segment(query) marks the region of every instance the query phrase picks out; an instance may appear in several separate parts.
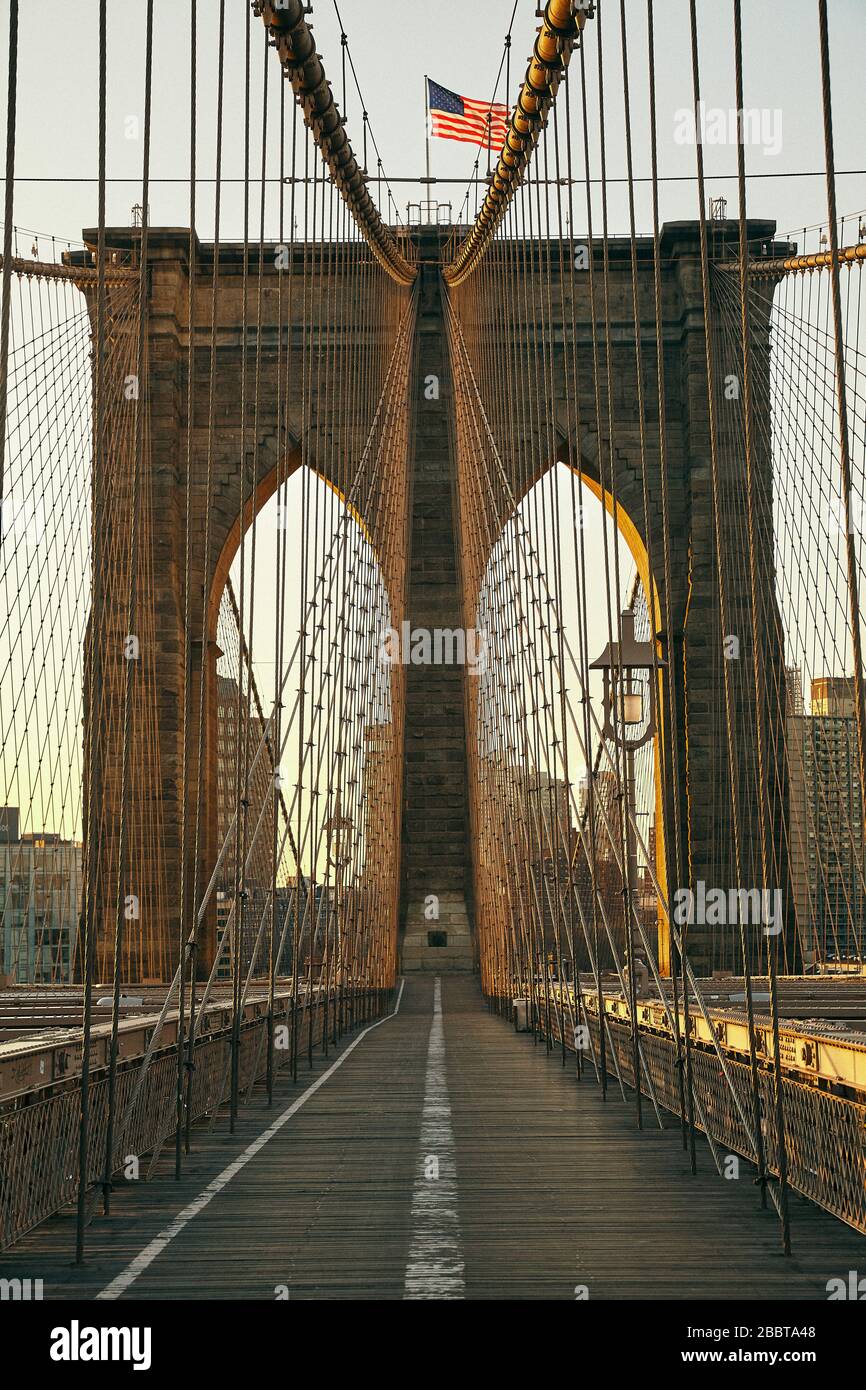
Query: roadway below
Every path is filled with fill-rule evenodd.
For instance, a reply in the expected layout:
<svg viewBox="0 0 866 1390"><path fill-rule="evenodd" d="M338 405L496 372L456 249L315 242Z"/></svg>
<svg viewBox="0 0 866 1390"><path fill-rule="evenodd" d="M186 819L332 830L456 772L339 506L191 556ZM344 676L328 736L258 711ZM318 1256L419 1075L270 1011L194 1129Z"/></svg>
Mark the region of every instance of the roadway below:
<svg viewBox="0 0 866 1390"><path fill-rule="evenodd" d="M110 1219L95 1214L87 1231L87 1266L73 1269L74 1217L55 1216L0 1257L0 1278L43 1279L45 1298L163 1299L694 1299L826 1300L828 1282L863 1264L864 1238L792 1193L792 1258L782 1256L776 1214L761 1210L751 1169L743 1162L739 1180L721 1180L702 1140L697 1178L690 1175L675 1118L660 1132L648 1105L645 1131L636 1131L633 1108L612 1085L605 1103L591 1071L577 1082L573 1064L486 1011L472 976L407 976L396 1014L342 1044L293 1082L280 1078L272 1108L258 1095L241 1111L235 1136L222 1116L212 1132L199 1124L181 1182L175 1182L171 1154L163 1157L151 1182L118 1180Z"/></svg>

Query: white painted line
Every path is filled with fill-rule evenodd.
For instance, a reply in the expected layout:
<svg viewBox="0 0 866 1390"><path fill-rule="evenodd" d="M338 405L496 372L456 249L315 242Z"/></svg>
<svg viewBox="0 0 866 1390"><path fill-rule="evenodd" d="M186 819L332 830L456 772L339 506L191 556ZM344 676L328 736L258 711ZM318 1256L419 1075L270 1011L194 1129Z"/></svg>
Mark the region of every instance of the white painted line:
<svg viewBox="0 0 866 1390"><path fill-rule="evenodd" d="M412 1236L405 1278L404 1299L458 1300L465 1297L465 1269L457 1206L456 1155L445 1063L445 1044L441 1002L441 982L438 976L434 983L433 1016L429 1038L419 1151L411 1211Z"/></svg>
<svg viewBox="0 0 866 1390"><path fill-rule="evenodd" d="M163 1251L170 1243L231 1181L265 1146L324 1084L345 1061L365 1037L378 1026L396 1016L400 1008L405 981L401 980L396 1006L392 1013L365 1028L337 1058L332 1065L255 1140L234 1160L157 1236L131 1261L129 1265L95 1297L99 1300L114 1300L120 1297Z"/></svg>

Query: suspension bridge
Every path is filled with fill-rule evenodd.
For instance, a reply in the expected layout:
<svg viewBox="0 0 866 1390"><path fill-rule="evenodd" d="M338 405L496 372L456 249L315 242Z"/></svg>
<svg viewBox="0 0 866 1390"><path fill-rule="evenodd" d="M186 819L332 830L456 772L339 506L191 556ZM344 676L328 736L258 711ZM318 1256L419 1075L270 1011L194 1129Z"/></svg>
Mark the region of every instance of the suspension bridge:
<svg viewBox="0 0 866 1390"><path fill-rule="evenodd" d="M864 212L838 206L833 113L840 58L826 0L809 5L825 191L821 222L783 233L746 172L746 82L756 81L738 0L726 8L736 153L735 215L707 187L700 3L683 3L689 63L677 77L693 123L693 218L667 218L657 60L668 24L661 5L546 0L524 70L506 37L499 78L509 111L503 144L482 145L462 208L397 212L341 19L341 51L320 53L302 0L191 0L187 104L189 217L182 227L152 222L151 136L160 95L153 0L144 0L141 195L131 227L107 220L109 91L113 63L106 0L98 0L96 218L76 246L26 232L14 222L28 29L10 0L0 370L0 1281L17 1298L38 1278L50 1298L684 1298L819 1299L859 1264L866 1232L866 733L860 604L866 445L862 288ZM228 87L241 83L243 238L226 235ZM345 113L354 82L363 123L354 145ZM610 206L615 183L629 226L614 235ZM215 127L202 132L203 92L215 99ZM213 234L198 236L205 182Z"/></svg>

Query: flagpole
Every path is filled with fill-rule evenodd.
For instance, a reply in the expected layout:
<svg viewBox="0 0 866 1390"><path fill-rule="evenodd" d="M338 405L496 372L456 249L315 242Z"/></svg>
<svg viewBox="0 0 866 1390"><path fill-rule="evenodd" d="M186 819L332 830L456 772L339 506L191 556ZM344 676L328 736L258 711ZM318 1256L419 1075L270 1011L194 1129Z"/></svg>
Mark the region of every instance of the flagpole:
<svg viewBox="0 0 866 1390"><path fill-rule="evenodd" d="M426 153L426 167L427 185L428 205L430 197L430 125L429 102L429 81L426 73L424 76L425 100L425 131ZM428 217L429 215L429 205L428 207Z"/></svg>

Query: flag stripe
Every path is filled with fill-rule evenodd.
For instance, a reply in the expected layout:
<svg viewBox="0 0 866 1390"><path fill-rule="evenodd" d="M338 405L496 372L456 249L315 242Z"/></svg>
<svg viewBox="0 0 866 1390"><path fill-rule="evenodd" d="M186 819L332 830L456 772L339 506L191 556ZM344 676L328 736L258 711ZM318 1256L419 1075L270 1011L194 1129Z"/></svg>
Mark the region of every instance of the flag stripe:
<svg viewBox="0 0 866 1390"><path fill-rule="evenodd" d="M487 137L489 131L491 138L498 138L501 142L505 137L507 127L492 125L488 128L487 123L477 122L456 121L446 118L439 118L434 114L432 126L434 135L440 130L450 130L468 134L473 133L480 137Z"/></svg>
<svg viewBox="0 0 866 1390"><path fill-rule="evenodd" d="M441 130L448 130L467 134L474 133L479 137L487 137L488 131L486 124L458 122L433 118L433 133L437 134ZM499 138L500 142L505 138L505 127L498 127L493 125L488 129L492 139Z"/></svg>
<svg viewBox="0 0 866 1390"><path fill-rule="evenodd" d="M481 138L474 134L467 134L441 131L433 131L433 136L438 135L445 138L468 143L476 147L487 148L494 150L500 148L499 143L491 142L488 144L486 136Z"/></svg>
<svg viewBox="0 0 866 1390"><path fill-rule="evenodd" d="M435 130L431 133L440 138L463 141L479 148L486 148L495 151L501 149L501 142L492 140L488 141L486 134L480 137L477 133L468 133L463 131Z"/></svg>
<svg viewBox="0 0 866 1390"><path fill-rule="evenodd" d="M450 113L433 110L431 114L435 121L453 122L459 124L473 124L487 129L488 123L486 116L455 116ZM489 123L491 128L506 129L508 125L507 121L500 117L494 117Z"/></svg>
<svg viewBox="0 0 866 1390"><path fill-rule="evenodd" d="M463 98L464 111L468 114L483 113L486 119L488 110L494 118L498 116L504 119L508 116L508 110L504 105L496 104L491 105L489 103Z"/></svg>
<svg viewBox="0 0 866 1390"><path fill-rule="evenodd" d="M433 115L435 120L455 122L459 124L473 124L485 129L489 125L492 129L506 130L509 122L497 116L488 122L486 116L472 116L456 117L448 113L441 113L434 110Z"/></svg>
<svg viewBox="0 0 866 1390"><path fill-rule="evenodd" d="M502 104L480 101L463 97L429 80L429 101L431 121L430 134L441 138L459 140L489 148L500 146L504 142L509 124L509 109Z"/></svg>

